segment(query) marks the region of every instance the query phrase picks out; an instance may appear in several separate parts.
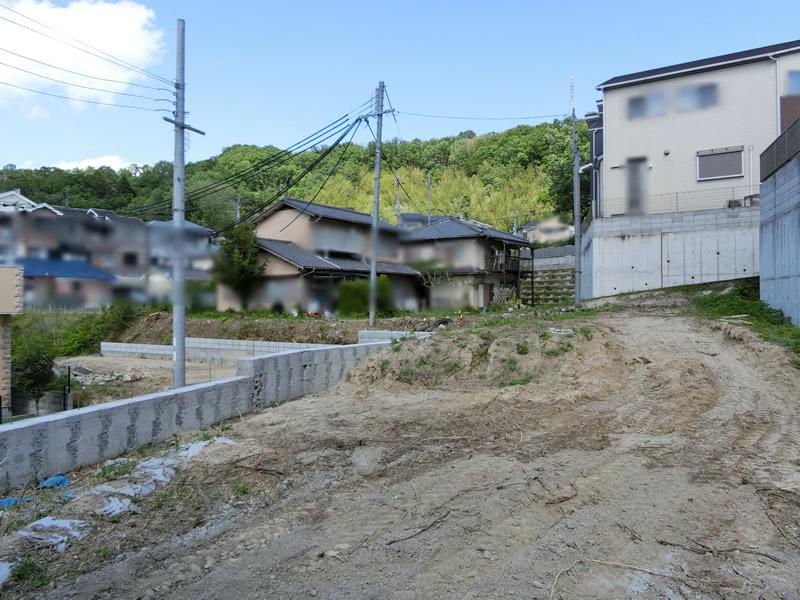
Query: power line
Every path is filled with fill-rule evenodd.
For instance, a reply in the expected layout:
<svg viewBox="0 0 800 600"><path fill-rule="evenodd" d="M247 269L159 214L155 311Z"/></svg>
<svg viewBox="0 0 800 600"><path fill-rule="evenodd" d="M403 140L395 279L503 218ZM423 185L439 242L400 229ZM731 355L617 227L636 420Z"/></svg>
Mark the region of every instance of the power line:
<svg viewBox="0 0 800 600"><path fill-rule="evenodd" d="M510 117L486 117L478 116L474 117L466 116L439 115L400 111L395 111L399 114L410 116L426 118L448 119L461 120L475 120L498 121L511 121L534 120L550 118L559 118L567 116L565 113L557 114Z"/></svg>
<svg viewBox="0 0 800 600"><path fill-rule="evenodd" d="M289 190L296 185L312 170L317 166L338 146L351 130L357 126L359 122L353 122L334 142L331 146L327 148L293 180L265 202L251 210L245 215L233 223L217 231L217 235L221 234L228 230L260 213L268 207Z"/></svg>
<svg viewBox="0 0 800 600"><path fill-rule="evenodd" d="M57 66L37 59L32 58L4 48L0 48L1 51L12 55L53 69L87 78L105 82L123 84L131 87L135 87L157 91L164 91L174 93L171 89L132 82L95 76Z"/></svg>
<svg viewBox="0 0 800 600"><path fill-rule="evenodd" d="M153 98L149 96L138 94L122 92L118 92L106 89L72 83L47 76L16 66L0 61L0 65L10 68L44 79L72 87L96 91L107 93L115 95L119 95L149 100L155 102L163 102L172 103L172 99L158 98Z"/></svg>
<svg viewBox="0 0 800 600"><path fill-rule="evenodd" d="M398 184L409 200L413 203L413 199L406 189L393 167L388 158L387 154L382 154L382 158L386 163ZM372 130L371 125L367 122L368 127L373 137L377 141L377 137L374 131Z"/></svg>
<svg viewBox="0 0 800 600"><path fill-rule="evenodd" d="M115 57L108 53L56 30L1 3L0 7L39 25L45 28L91 49L91 51L63 40L13 20L5 17L0 17L0 19L57 42L125 69L139 73L171 85L175 84L174 82L121 59Z"/></svg>
<svg viewBox="0 0 800 600"><path fill-rule="evenodd" d="M91 104L98 105L115 107L141 110L155 112L164 112L172 114L172 111L162 108L155 108L132 105L121 104L98 101L75 98L25 87L1 81L0 80L0 85L4 85L10 87L30 92L52 97Z"/></svg>
<svg viewBox="0 0 800 600"><path fill-rule="evenodd" d="M360 126L362 118L360 118L356 121L356 125L342 152L331 170L327 175L313 197L309 200L306 203L297 215L287 224L279 231L283 231L286 229L296 221L316 199L322 191L329 180L338 169L352 142L354 137Z"/></svg>
<svg viewBox="0 0 800 600"><path fill-rule="evenodd" d="M391 114L398 132L398 136L401 138L403 137L400 129L398 121L396 116L396 112L393 106L389 97L388 91L385 91L386 98L390 109Z"/></svg>

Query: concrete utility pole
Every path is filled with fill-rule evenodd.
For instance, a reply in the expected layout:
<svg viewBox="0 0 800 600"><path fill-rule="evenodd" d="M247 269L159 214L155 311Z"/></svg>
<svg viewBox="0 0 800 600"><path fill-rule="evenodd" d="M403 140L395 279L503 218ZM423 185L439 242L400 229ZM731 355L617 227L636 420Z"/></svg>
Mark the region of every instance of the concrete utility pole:
<svg viewBox="0 0 800 600"><path fill-rule="evenodd" d="M383 103L385 92L384 82L380 81L377 88L375 101L376 111L376 133L374 179L373 216L371 235L371 254L369 298L369 327L374 327L375 323L377 296L377 270L378 234L381 168L381 143L382 137Z"/></svg>
<svg viewBox="0 0 800 600"><path fill-rule="evenodd" d="M428 212L428 225L432 224L431 223L432 199L431 195L432 195L431 175L431 171L428 171L426 180L427 188Z"/></svg>
<svg viewBox="0 0 800 600"><path fill-rule="evenodd" d="M204 135L202 131L193 128L184 123L185 115L185 20L179 19L177 23L177 48L175 93L176 97L175 119L163 118L174 125L173 201L173 223L175 231L175 252L173 258L173 384L175 388L185 386L185 250L184 246L185 236L184 218L185 214L185 176L184 169L185 129Z"/></svg>
<svg viewBox="0 0 800 600"><path fill-rule="evenodd" d="M240 217L240 200L241 199L237 198L234 200L235 216L235 221L239 223Z"/></svg>
<svg viewBox="0 0 800 600"><path fill-rule="evenodd" d="M575 104L574 83L574 75L570 82L571 111L572 121L573 172L573 200L574 222L575 266L575 305L579 307L581 303L580 278L581 278L581 217L580 194L580 162Z"/></svg>

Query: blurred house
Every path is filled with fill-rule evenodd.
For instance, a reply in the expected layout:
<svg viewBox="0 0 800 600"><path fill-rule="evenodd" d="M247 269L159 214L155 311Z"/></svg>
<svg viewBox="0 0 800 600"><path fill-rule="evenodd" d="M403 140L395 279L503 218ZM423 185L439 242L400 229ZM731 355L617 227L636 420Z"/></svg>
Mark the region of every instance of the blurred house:
<svg viewBox="0 0 800 600"><path fill-rule="evenodd" d="M372 219L370 215L350 209L333 207L285 197L264 213L256 223L256 235L265 260L263 283L250 301L250 309L283 310L297 308L305 312L335 311L337 303L337 285L342 280L368 277L370 271L371 243L370 234ZM399 229L387 222L379 221L377 273L389 278L392 285L395 307L414 311L418 306L418 272L400 262ZM217 306L219 310L240 308L238 299L230 289L220 286L217 291Z"/></svg>
<svg viewBox="0 0 800 600"><path fill-rule="evenodd" d="M523 236L531 243L550 244L562 242L566 241L574 235L574 226L563 223L557 216L553 216L542 221L534 220L527 222L519 228L518 233Z"/></svg>
<svg viewBox="0 0 800 600"><path fill-rule="evenodd" d="M0 262L24 266L24 295L26 304L36 306L98 307L109 303L115 298L125 298L143 302L146 297L147 239L145 226L140 220L121 216L108 210L65 207L33 202L16 190L0 194Z"/></svg>
<svg viewBox="0 0 800 600"><path fill-rule="evenodd" d="M759 156L779 133L800 115L800 40L612 77L597 86L603 96L595 112L586 115L591 136L590 176L593 220L582 238L581 294L588 298L626 292L758 275L759 263Z"/></svg>
<svg viewBox="0 0 800 600"><path fill-rule="evenodd" d="M187 285L187 303L198 308L212 308L215 304L215 287L211 279L210 271L213 265L213 257L217 248L211 241L213 232L209 229L186 220L184 230L183 251L187 267L185 273ZM153 302L169 302L171 298L174 260L177 254L179 242L176 237L174 221L153 220L146 223L148 260L147 277L147 296Z"/></svg>
<svg viewBox="0 0 800 600"><path fill-rule="evenodd" d="M422 273L424 285L423 306L434 309L464 307L481 308L490 305L499 287L512 288L518 293L521 277L530 272L530 244L526 238L491 228L487 225L454 217L446 217L427 225L404 232L401 237L403 260Z"/></svg>

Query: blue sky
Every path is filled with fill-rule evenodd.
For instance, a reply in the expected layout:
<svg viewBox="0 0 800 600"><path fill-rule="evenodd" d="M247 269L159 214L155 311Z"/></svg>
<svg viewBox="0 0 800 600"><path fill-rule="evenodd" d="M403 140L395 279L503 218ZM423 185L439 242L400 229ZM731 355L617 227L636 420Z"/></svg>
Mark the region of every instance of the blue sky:
<svg viewBox="0 0 800 600"><path fill-rule="evenodd" d="M582 114L594 107L596 84L614 75L800 38L800 1L773 1L759 8L748 2L598 2L470 1L455 2L407 0L393 3L308 1L304 2L136 0L154 12L151 28L163 30L162 52L152 52L150 70L169 77L174 75L175 19L186 18L189 122L209 133L206 137L191 136L187 160L204 159L235 143L288 145L368 98L379 79L384 79L394 106L401 111L457 115L513 116L563 113L569 109L569 76L575 74L578 112ZM3 134L0 162L28 166L71 164L105 155L142 164L172 157L172 131L158 113L80 106L68 101L31 96L0 101ZM468 129L483 132L508 128L515 122L426 120L400 114L399 127L403 138L442 136ZM67 55L51 51L47 60L56 65ZM392 119L385 124L388 138L398 135ZM37 0L18 0L19 11L35 4ZM108 50L114 53L132 51L131 44ZM54 6L65 7L70 3L55 1Z"/></svg>

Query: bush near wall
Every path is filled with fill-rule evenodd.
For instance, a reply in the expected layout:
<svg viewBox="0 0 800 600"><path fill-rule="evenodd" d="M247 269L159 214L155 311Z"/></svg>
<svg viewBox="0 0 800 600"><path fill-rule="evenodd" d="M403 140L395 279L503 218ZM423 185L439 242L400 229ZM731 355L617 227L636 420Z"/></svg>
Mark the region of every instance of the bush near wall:
<svg viewBox="0 0 800 600"><path fill-rule="evenodd" d="M338 287L338 311L340 316L349 317L363 316L369 312L369 279L355 279L353 280L343 280ZM391 282L386 276L380 276L377 281L376 307L378 312L384 315L393 313L395 309L393 301L393 295Z"/></svg>

